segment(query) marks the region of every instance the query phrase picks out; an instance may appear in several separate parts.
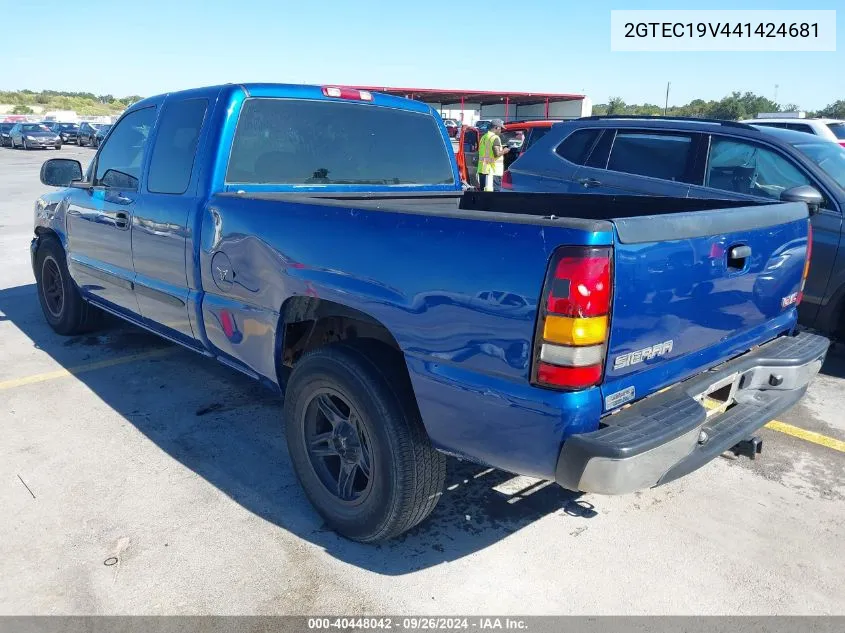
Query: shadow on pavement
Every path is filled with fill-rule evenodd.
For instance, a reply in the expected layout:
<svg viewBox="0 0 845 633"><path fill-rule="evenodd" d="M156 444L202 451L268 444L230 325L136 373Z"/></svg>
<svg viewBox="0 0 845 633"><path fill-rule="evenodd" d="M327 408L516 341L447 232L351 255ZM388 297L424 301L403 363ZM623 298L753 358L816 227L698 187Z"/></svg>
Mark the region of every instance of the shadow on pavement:
<svg viewBox="0 0 845 633"><path fill-rule="evenodd" d="M841 342L833 342L821 370L822 374L837 378L845 378L845 343Z"/></svg>
<svg viewBox="0 0 845 633"><path fill-rule="evenodd" d="M557 513L563 520L559 529L567 533L581 525L565 521L571 517L591 518L597 514L592 505L557 486L450 459L444 496L428 520L397 539L378 546L362 545L343 539L327 528L305 498L289 463L281 418L281 399L261 385L213 361L174 346L145 331L120 323L110 323L102 332L67 339L54 333L44 321L35 292L33 284L0 291L0 321L10 321L40 349L65 367L72 368L100 360L172 347L173 354L76 374L76 378L159 447L248 510L290 532L317 545L342 561L383 574L399 575L460 558L484 548L546 516Z"/></svg>

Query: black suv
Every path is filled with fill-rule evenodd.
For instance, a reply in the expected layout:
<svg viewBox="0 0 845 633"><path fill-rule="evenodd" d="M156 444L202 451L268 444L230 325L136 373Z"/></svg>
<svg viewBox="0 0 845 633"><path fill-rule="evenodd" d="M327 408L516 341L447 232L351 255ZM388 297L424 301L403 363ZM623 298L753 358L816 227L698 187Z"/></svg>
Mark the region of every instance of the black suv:
<svg viewBox="0 0 845 633"><path fill-rule="evenodd" d="M79 146L90 145L94 145L95 143L94 137L102 124L94 123L84 122L79 125L78 135L76 141Z"/></svg>
<svg viewBox="0 0 845 633"><path fill-rule="evenodd" d="M4 123L0 123L0 147L8 146L11 147L11 141L10 132L15 124L10 122L6 122Z"/></svg>
<svg viewBox="0 0 845 633"><path fill-rule="evenodd" d="M778 199L787 191L807 184L818 191L824 199L812 220L814 233L811 271L798 312L802 323L831 334L845 335L845 249L839 247L843 242L842 226L845 209L845 149L836 143L805 133L728 121L655 117L601 117L595 116L558 124L510 166L503 179L503 189L522 191L648 195L732 199Z"/></svg>
<svg viewBox="0 0 845 633"><path fill-rule="evenodd" d="M57 123L51 124L50 129L59 136L63 144L76 143L79 126L75 123Z"/></svg>

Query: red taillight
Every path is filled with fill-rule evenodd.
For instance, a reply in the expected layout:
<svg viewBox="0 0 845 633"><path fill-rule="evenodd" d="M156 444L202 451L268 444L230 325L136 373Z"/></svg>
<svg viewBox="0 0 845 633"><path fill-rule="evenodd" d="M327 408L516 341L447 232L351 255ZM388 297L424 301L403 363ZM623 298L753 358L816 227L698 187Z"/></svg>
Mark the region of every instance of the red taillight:
<svg viewBox="0 0 845 633"><path fill-rule="evenodd" d="M503 189L513 189L512 175L507 169L502 176L501 185Z"/></svg>
<svg viewBox="0 0 845 633"><path fill-rule="evenodd" d="M797 299L796 304L800 304L803 299L804 289L811 265L812 251L813 229L811 221L808 219L808 233L807 242L805 263L802 275L801 284Z"/></svg>
<svg viewBox="0 0 845 633"><path fill-rule="evenodd" d="M567 389L581 389L600 384L609 329L608 324L612 291L611 258L612 252L609 247L562 247L555 252L547 274L535 338L535 358L533 382L542 386Z"/></svg>
<svg viewBox="0 0 845 633"><path fill-rule="evenodd" d="M841 145L839 146L845 147L845 141L839 141L837 142Z"/></svg>
<svg viewBox="0 0 845 633"><path fill-rule="evenodd" d="M563 256L557 261L550 289L547 306L550 313L574 317L589 317L607 314L610 300L610 261L607 255L596 257L579 257Z"/></svg>
<svg viewBox="0 0 845 633"><path fill-rule="evenodd" d="M580 389L592 386L596 384L600 381L602 373L602 364L584 367L563 367L540 362L538 366L537 378L539 382L558 387L573 389Z"/></svg>
<svg viewBox="0 0 845 633"><path fill-rule="evenodd" d="M368 91L342 87L331 87L327 86L322 88L323 94L328 97L346 99L369 101L373 100L372 94Z"/></svg>

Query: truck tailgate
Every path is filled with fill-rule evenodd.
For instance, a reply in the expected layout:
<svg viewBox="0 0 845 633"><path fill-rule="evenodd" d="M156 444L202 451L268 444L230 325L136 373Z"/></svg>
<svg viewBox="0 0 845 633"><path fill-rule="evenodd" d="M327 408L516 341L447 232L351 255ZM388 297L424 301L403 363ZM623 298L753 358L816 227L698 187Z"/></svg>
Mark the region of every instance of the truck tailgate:
<svg viewBox="0 0 845 633"><path fill-rule="evenodd" d="M615 219L614 292L610 334L602 392L605 411L612 410L765 342L794 326L808 245L808 218L804 205L786 204Z"/></svg>

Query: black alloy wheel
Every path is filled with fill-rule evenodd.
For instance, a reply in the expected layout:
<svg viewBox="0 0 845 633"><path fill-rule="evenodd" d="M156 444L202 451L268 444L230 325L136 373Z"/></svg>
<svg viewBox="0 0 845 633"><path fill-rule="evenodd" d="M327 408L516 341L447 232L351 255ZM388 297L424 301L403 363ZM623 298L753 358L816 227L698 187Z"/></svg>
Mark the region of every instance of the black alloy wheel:
<svg viewBox="0 0 845 633"><path fill-rule="evenodd" d="M326 387L314 393L302 412L301 427L305 435L305 443L311 466L320 481L329 493L345 504L356 505L364 502L372 487L373 456L371 449L372 444L367 429L362 423L361 414L335 389Z"/></svg>
<svg viewBox="0 0 845 633"><path fill-rule="evenodd" d="M53 257L49 255L43 259L41 274L41 287L45 308L57 319L61 318L63 312L65 297L62 275L59 265Z"/></svg>

